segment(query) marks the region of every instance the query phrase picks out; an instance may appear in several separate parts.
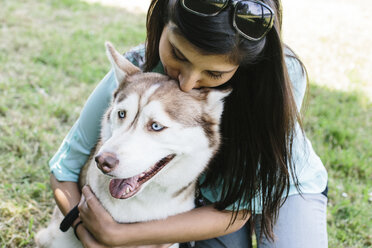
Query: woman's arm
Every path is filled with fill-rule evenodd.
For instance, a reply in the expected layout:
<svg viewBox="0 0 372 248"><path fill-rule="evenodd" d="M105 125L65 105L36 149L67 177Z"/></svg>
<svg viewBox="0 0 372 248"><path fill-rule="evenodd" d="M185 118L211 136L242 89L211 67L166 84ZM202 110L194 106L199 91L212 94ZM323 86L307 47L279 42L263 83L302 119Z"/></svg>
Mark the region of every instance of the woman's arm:
<svg viewBox="0 0 372 248"><path fill-rule="evenodd" d="M80 202L81 194L77 182L65 181L58 181L55 176L51 173L50 181L54 196L56 202L63 215L65 215ZM94 239L85 228L81 224L77 229L77 234L83 244L95 243ZM79 217L72 225L73 228L81 219Z"/></svg>
<svg viewBox="0 0 372 248"><path fill-rule="evenodd" d="M79 191L78 185L76 182L64 181L58 181L55 176L51 173L50 180L50 181L54 196L56 202L63 215L65 215L73 208L79 203L81 196L80 189Z"/></svg>
<svg viewBox="0 0 372 248"><path fill-rule="evenodd" d="M114 235L113 245L122 244L123 240L127 244L133 245L140 244L152 244L171 243L184 242L196 240L204 240L228 234L236 231L243 227L248 219L248 217L244 220L242 211L238 213L238 217L234 223L230 226L229 225L231 218L231 211L221 211L217 210L211 205L209 205L191 210L191 211L169 217L164 220L145 222L128 225L117 224L116 233ZM127 237L119 234L121 233L127 233Z"/></svg>
<svg viewBox="0 0 372 248"><path fill-rule="evenodd" d="M197 240L203 240L228 234L238 230L246 223L250 215L243 219L243 211L239 212L235 222L229 226L231 219L231 211L218 211L212 206L207 206L194 209L188 212L169 217L165 220L161 220L129 224L117 224L102 206L92 192L89 187L83 187L83 196L79 204L80 217L83 221L84 225L93 235L97 240L103 244L110 246L137 245L175 243Z"/></svg>

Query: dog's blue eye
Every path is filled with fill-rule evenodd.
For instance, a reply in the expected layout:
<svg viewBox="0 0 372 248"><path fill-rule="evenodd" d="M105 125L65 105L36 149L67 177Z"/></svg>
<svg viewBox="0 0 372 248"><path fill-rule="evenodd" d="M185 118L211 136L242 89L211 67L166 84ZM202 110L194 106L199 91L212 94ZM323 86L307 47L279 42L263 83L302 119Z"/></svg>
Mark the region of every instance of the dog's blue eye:
<svg viewBox="0 0 372 248"><path fill-rule="evenodd" d="M152 130L157 131L161 131L163 129L165 129L163 128L165 127L160 124L155 122L154 121L151 125Z"/></svg>
<svg viewBox="0 0 372 248"><path fill-rule="evenodd" d="M126 112L124 111L118 111L118 117L121 119L125 118L126 114Z"/></svg>

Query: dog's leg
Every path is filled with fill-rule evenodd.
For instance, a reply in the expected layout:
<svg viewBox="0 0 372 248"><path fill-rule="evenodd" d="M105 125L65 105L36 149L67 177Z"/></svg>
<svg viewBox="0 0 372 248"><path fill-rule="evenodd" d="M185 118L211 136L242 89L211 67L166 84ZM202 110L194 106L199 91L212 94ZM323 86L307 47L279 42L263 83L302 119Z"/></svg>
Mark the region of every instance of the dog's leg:
<svg viewBox="0 0 372 248"><path fill-rule="evenodd" d="M35 235L35 240L37 247L42 248L63 248L67 247L76 248L82 248L80 241L78 241L74 235L72 228L71 228L65 233L60 230L59 226L61 222L64 217L60 211L58 207L55 207L51 221L47 228L41 230Z"/></svg>

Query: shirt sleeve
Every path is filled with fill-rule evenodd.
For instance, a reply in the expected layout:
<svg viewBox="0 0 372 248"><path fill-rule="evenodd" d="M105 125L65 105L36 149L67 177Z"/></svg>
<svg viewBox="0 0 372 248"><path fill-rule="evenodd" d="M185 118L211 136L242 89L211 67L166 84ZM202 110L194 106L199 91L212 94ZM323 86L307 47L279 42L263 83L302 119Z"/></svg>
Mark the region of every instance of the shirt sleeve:
<svg viewBox="0 0 372 248"><path fill-rule="evenodd" d="M306 90L307 84L307 78L305 69L303 67L297 58L287 55L285 59L290 81L292 85L292 87L294 98L298 111L300 111L302 106L302 104Z"/></svg>

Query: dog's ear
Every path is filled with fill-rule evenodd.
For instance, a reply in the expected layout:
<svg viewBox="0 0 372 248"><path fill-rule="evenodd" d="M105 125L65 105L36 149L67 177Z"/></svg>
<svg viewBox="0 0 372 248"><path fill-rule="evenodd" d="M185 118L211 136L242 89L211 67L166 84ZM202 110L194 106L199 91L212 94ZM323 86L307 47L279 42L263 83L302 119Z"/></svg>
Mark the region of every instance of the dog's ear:
<svg viewBox="0 0 372 248"><path fill-rule="evenodd" d="M106 42L105 44L106 48L106 52L109 59L114 70L115 75L117 80L119 84L124 81L125 77L129 75L136 74L134 73L140 72L140 69L134 65L117 51L114 47L110 42Z"/></svg>
<svg viewBox="0 0 372 248"><path fill-rule="evenodd" d="M205 109L209 115L213 116L216 120L220 121L224 107L224 100L232 91L231 87L226 89L221 90L221 89L206 88L203 90L207 91L205 93L207 94L206 99L206 107Z"/></svg>

